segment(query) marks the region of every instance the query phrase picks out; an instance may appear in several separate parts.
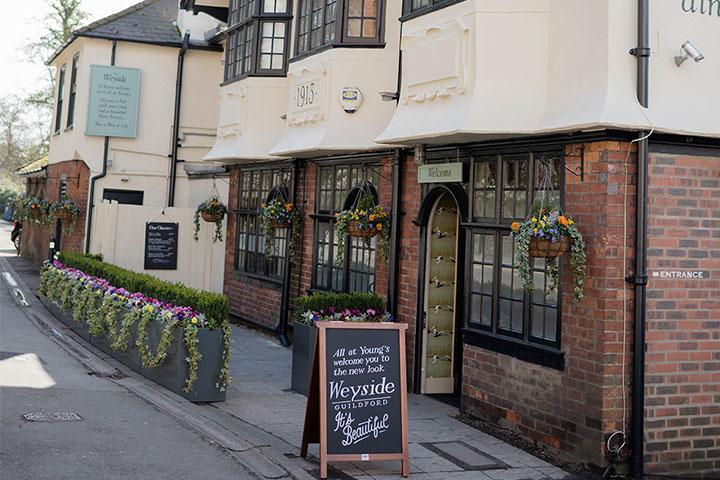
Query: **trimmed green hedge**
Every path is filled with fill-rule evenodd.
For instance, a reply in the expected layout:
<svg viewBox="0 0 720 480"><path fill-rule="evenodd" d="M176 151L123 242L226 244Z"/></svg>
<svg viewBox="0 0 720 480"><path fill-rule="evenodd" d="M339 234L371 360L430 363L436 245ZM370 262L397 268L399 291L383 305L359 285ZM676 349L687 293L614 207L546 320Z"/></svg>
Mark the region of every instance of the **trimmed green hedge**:
<svg viewBox="0 0 720 480"><path fill-rule="evenodd" d="M228 299L223 295L194 289L179 283L173 283L160 280L150 275L135 272L110 264L101 261L97 256L66 252L60 252L59 257L60 261L66 265L80 270L90 275L105 279L113 286L126 289L131 292L138 292L150 297L179 306L191 307L198 312L204 314L210 323L220 326L228 319Z"/></svg>
<svg viewBox="0 0 720 480"><path fill-rule="evenodd" d="M383 300L375 294L369 293L344 293L320 292L307 296L298 297L296 301L296 310L297 318L300 319L303 313L310 311L314 312L327 311L331 306L337 311L347 309L356 309L364 311L371 309L381 312L385 312L385 306Z"/></svg>

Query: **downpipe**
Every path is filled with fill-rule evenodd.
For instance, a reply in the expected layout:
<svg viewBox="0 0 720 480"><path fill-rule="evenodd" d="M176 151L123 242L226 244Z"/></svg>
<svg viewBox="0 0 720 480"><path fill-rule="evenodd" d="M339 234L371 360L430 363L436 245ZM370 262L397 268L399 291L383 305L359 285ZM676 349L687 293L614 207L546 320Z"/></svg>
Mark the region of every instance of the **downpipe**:
<svg viewBox="0 0 720 480"><path fill-rule="evenodd" d="M177 175L177 167L178 159L180 122L184 67L185 56L189 47L190 39L190 34L186 33L183 39L182 45L179 51L177 68L176 85L172 139L172 146L170 156L170 173L168 195L168 207L174 207Z"/></svg>

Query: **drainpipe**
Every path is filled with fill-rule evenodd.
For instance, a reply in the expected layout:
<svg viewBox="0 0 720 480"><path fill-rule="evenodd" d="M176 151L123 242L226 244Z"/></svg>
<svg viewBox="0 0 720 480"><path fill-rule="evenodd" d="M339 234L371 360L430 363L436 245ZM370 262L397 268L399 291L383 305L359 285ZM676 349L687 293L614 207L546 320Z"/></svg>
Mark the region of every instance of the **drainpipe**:
<svg viewBox="0 0 720 480"><path fill-rule="evenodd" d="M176 90L174 110L174 120L172 136L172 147L170 157L171 161L170 168L169 190L168 197L168 207L174 207L177 174L178 152L180 139L179 138L182 90L185 55L189 47L190 37L189 32L185 34L178 56L176 83Z"/></svg>
<svg viewBox="0 0 720 480"><path fill-rule="evenodd" d="M278 341L285 347L289 346L290 342L287 336L287 329L289 314L291 279L292 279L291 270L291 264L288 253L286 253L284 262L283 279L280 314L279 322L276 331ZM293 166L293 180L291 200L297 209L298 190L299 184L299 164L300 160L296 159ZM290 247L290 243L293 239L293 232L288 231L288 242L286 248L286 252ZM295 228L301 228L300 224L292 227Z"/></svg>
<svg viewBox="0 0 720 480"><path fill-rule="evenodd" d="M85 252L86 254L90 253L91 235L94 206L95 187L97 180L105 177L107 173L107 169L109 150L109 136L105 136L104 141L103 158L102 169L101 173L92 177L90 181L89 196L89 206L87 214L87 224L85 248ZM117 41L113 39L112 44L111 60L110 65L115 66L117 43Z"/></svg>
<svg viewBox="0 0 720 480"><path fill-rule="evenodd" d="M394 154L393 165L392 184L393 192L391 210L392 214L391 223L391 237L390 241L391 247L389 263L388 309L395 319L397 318L398 284L399 282L401 238L400 231L402 187L402 154L400 149L396 149Z"/></svg>
<svg viewBox="0 0 720 480"><path fill-rule="evenodd" d="M645 351L646 292L647 278L647 204L648 160L649 142L646 132L641 132L638 143L637 166L635 252L635 273L626 279L634 284L634 327L631 436L632 446L631 467L634 480L642 480L644 475L644 451ZM630 52L637 57L637 96L642 107L647 108L649 103L649 0L638 0L638 46Z"/></svg>

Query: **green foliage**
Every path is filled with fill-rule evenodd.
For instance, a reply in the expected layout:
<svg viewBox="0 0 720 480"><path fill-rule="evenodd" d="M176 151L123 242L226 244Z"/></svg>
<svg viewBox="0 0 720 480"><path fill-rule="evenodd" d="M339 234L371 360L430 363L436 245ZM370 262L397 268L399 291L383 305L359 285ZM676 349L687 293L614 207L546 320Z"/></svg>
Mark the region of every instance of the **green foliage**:
<svg viewBox="0 0 720 480"><path fill-rule="evenodd" d="M384 311L385 307L384 303L380 297L372 293L356 292L350 293L321 292L306 296L298 297L296 301L296 315L297 321L303 321L302 315L306 312L327 312L331 309L337 311L347 309L355 309L363 311L370 309L378 311Z"/></svg>
<svg viewBox="0 0 720 480"><path fill-rule="evenodd" d="M211 215L216 215L218 219L215 222L215 229L213 242L222 241L223 239L223 220L228 212L227 208L217 196L213 196L202 203L198 206L194 214L194 224L195 228L194 233L194 240L197 241L199 240L198 234L200 229L200 217L203 213Z"/></svg>
<svg viewBox="0 0 720 480"><path fill-rule="evenodd" d="M357 205L350 209L336 213L336 235L338 243L336 254L336 265L343 265L345 253L345 239L349 232L351 224L361 231L367 233L363 240L367 247L371 247L371 239L379 234L377 245L379 254L389 262L391 231L391 214L383 207L375 204L373 195L368 193L359 198Z"/></svg>
<svg viewBox="0 0 720 480"><path fill-rule="evenodd" d="M140 354L142 365L147 368L155 368L161 365L165 360L167 356L167 351L173 339L173 333L179 322L175 319L165 322L162 329L155 354L151 353L148 341L148 327L152 321L160 318L157 314L153 312L153 308L149 306L142 308L143 312L137 327L137 334L136 347Z"/></svg>
<svg viewBox="0 0 720 480"><path fill-rule="evenodd" d="M15 190L3 188L0 188L0 215L3 214L6 206L12 206L18 197L19 195Z"/></svg>
<svg viewBox="0 0 720 480"><path fill-rule="evenodd" d="M266 257L269 258L275 254L276 246L275 242L276 238L276 229L281 228L290 228L290 240L288 254L290 262L294 261L296 257L296 252L301 240L302 228L302 217L300 211L292 202L288 202L284 197L276 197L268 204L264 204L260 207L259 213L264 240L264 249ZM282 256L282 252L278 252L278 256Z"/></svg>
<svg viewBox="0 0 720 480"><path fill-rule="evenodd" d="M190 323L186 323L183 333L183 336L188 354L185 360L188 365L188 375L183 389L185 392L190 393L198 377L198 366L202 356L198 350L198 346L199 342L198 337L198 330L196 326Z"/></svg>
<svg viewBox="0 0 720 480"><path fill-rule="evenodd" d="M146 296L176 305L190 307L206 316L209 328L221 328L228 316L228 300L224 295L193 289L178 283L163 281L149 275L130 271L117 266L105 263L92 256L77 253L64 252L60 253L60 261L67 265L78 269L90 275L105 279L113 286L120 287L132 292L139 292Z"/></svg>

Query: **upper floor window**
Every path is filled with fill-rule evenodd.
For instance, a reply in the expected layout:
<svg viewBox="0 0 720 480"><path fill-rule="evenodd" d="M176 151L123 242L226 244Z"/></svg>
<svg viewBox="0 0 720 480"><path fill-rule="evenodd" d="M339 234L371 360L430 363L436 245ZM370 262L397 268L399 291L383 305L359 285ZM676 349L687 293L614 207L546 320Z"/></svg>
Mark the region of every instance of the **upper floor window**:
<svg viewBox="0 0 720 480"><path fill-rule="evenodd" d="M63 104L65 85L66 69L66 65L63 65L60 70L58 81L58 87L55 124L54 129L55 133L59 133L61 128L61 124Z"/></svg>
<svg viewBox="0 0 720 480"><path fill-rule="evenodd" d="M79 59L79 54L76 54L73 59L71 68L70 87L68 107L67 122L67 127L69 128L73 126L74 122L74 117L75 105L77 89L77 78Z"/></svg>
<svg viewBox="0 0 720 480"><path fill-rule="evenodd" d="M426 12L441 8L463 0L404 0L404 14L407 15Z"/></svg>
<svg viewBox="0 0 720 480"><path fill-rule="evenodd" d="M361 238L348 237L341 254L344 259L342 266L336 264L338 241L335 225L335 213L347 208L356 194L359 186L366 180L371 185L378 185L379 175L369 168L377 165L351 164L322 166L318 170L317 199L315 217L315 237L312 285L314 289L353 292L373 292L375 287L376 242L373 238L369 248Z"/></svg>
<svg viewBox="0 0 720 480"><path fill-rule="evenodd" d="M225 81L229 81L251 75L283 75L286 70L288 51L288 33L290 28L291 0L231 0L229 14L226 44Z"/></svg>
<svg viewBox="0 0 720 480"><path fill-rule="evenodd" d="M296 51L298 55L313 51L326 46L349 44L380 44L382 40L382 14L384 10L384 0L300 0L299 13L297 24L297 44Z"/></svg>
<svg viewBox="0 0 720 480"><path fill-rule="evenodd" d="M272 251L266 254L264 231L260 222L259 209L261 205L271 199L274 193L287 192L287 186L291 180L291 169L281 168L251 169L241 171L239 180L238 201L236 213L236 246L235 267L236 271L257 276L261 276L274 281L281 281L288 238L288 228L277 228L273 230L274 239Z"/></svg>

